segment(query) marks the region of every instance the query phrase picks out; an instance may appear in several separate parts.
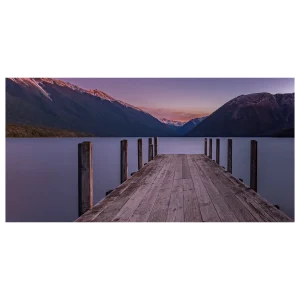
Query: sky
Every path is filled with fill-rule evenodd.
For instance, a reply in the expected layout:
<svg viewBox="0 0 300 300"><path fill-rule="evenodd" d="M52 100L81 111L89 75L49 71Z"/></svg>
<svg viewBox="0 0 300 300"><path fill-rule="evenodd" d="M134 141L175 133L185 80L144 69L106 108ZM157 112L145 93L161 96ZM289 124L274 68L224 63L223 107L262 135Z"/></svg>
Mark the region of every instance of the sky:
<svg viewBox="0 0 300 300"><path fill-rule="evenodd" d="M158 118L166 118L172 120L187 121L193 118L205 116L210 114L230 100L240 95L262 92L277 93L290 93L294 92L294 78L58 78L87 89L98 89L108 94L118 100L123 101L147 111Z"/></svg>

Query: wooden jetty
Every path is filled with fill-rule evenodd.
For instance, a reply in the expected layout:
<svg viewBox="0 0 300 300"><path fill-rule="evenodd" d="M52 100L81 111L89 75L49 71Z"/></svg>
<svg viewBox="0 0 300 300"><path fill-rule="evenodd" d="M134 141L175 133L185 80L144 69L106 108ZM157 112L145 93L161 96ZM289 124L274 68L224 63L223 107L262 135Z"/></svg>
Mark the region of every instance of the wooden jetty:
<svg viewBox="0 0 300 300"><path fill-rule="evenodd" d="M219 165L219 155L220 139L216 144L217 149L216 162L212 161L212 140L209 138L209 157L204 154L157 154L157 138L154 138L154 152L152 142L149 138L148 164L142 165L142 141L138 139L138 154L139 170L127 179L127 142L121 141L121 178L122 184L114 190L109 192L104 199L92 207L91 200L92 190L83 191L83 186L87 189L93 189L90 181L92 172L91 167L90 155L83 155L81 150L89 148L80 147L80 157L88 157L84 161L90 164L84 168L83 180L79 180L79 213L85 212L75 221L80 222L108 222L112 221L125 222L263 222L289 222L293 221L279 209L260 196L257 192L257 141L251 141L251 164L250 168L251 188L232 175L232 139L228 140L228 171ZM205 139L205 153L207 153L207 140ZM81 159L80 171L83 168Z"/></svg>

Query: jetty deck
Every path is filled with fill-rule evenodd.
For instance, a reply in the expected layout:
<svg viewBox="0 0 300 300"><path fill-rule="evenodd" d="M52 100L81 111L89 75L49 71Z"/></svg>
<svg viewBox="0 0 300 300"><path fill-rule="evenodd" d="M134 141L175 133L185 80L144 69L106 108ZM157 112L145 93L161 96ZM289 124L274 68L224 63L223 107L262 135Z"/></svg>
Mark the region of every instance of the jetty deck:
<svg viewBox="0 0 300 300"><path fill-rule="evenodd" d="M137 172L114 190L92 208L80 216L76 221L81 222L187 222L286 222L293 221L280 210L267 201L252 189L236 178L204 154L187 155L189 154L167 155L160 154L156 156Z"/></svg>

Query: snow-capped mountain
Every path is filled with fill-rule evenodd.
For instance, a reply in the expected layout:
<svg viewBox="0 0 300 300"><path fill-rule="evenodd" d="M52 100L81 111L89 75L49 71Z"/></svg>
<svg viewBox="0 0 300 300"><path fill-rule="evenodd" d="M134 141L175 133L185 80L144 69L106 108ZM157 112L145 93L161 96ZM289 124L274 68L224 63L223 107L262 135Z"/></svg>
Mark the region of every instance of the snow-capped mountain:
<svg viewBox="0 0 300 300"><path fill-rule="evenodd" d="M127 107L130 107L148 114L150 114L140 109L122 101L114 99L114 98L107 94L97 89L85 89L70 83L62 81L62 80L47 78L8 78L16 83L27 87L33 86L31 87L35 87L44 95L50 100L52 101L51 96L45 89L45 83L56 85L63 87L67 87L75 91L92 95L101 99L102 100L106 100L112 102L117 102Z"/></svg>
<svg viewBox="0 0 300 300"><path fill-rule="evenodd" d="M60 80L48 78L12 78L6 80L6 117L7 123L14 123L44 126L90 133L99 136L174 136L174 131L147 112L122 101L115 99L109 95L97 89L93 90L84 89L75 85Z"/></svg>
<svg viewBox="0 0 300 300"><path fill-rule="evenodd" d="M191 130L206 118L207 116L203 117L201 117L192 119L186 122L179 121L169 120L165 118L160 119L161 122L169 126L178 136L182 136L189 132Z"/></svg>
<svg viewBox="0 0 300 300"><path fill-rule="evenodd" d="M161 122L165 124L174 126L178 127L183 126L186 122L179 121L173 120L169 120L165 118L160 119Z"/></svg>
<svg viewBox="0 0 300 300"><path fill-rule="evenodd" d="M233 99L226 103L188 133L187 136L253 136L271 136L275 133L287 129L294 128L294 93L278 94L273 95L269 93L253 93L255 94L241 95Z"/></svg>
<svg viewBox="0 0 300 300"><path fill-rule="evenodd" d="M196 118L192 119L184 124L184 125L179 128L178 129L176 132L178 135L184 135L190 131L204 120L208 117L206 116L198 118Z"/></svg>
<svg viewBox="0 0 300 300"><path fill-rule="evenodd" d="M207 116L203 116L205 117L195 118L189 121L189 123L194 124L192 125L197 125L205 119L207 118Z"/></svg>

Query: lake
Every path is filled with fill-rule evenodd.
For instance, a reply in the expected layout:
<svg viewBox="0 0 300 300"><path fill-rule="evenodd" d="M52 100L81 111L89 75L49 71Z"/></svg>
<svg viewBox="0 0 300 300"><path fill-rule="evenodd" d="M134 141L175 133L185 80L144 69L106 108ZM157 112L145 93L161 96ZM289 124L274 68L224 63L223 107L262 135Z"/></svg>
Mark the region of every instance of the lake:
<svg viewBox="0 0 300 300"><path fill-rule="evenodd" d="M120 181L120 142L123 138L13 138L6 138L6 221L36 221L57 222L74 221L77 217L77 167L78 159L77 155L78 143L91 140L93 147L94 200L94 204L104 198L107 191L118 186ZM258 140L258 193L273 204L277 204L290 217L294 218L294 138L233 138L233 175L238 178L242 178L245 184L250 185L250 139ZM158 138L158 154L191 154L204 153L204 138L179 138ZM128 175L137 170L137 138L127 138L128 142ZM227 167L227 138L220 138L220 165ZM148 138L143 138L143 159L145 163L148 159ZM213 159L215 159L215 138L213 138Z"/></svg>

